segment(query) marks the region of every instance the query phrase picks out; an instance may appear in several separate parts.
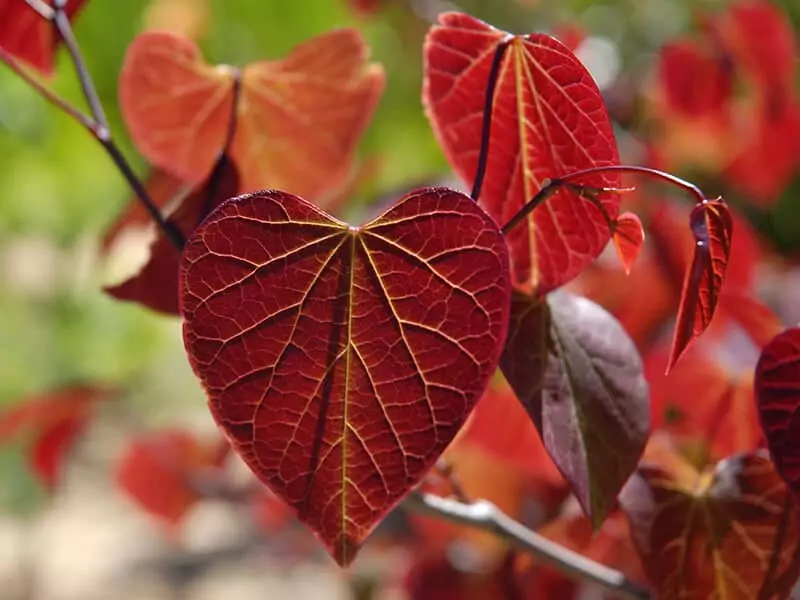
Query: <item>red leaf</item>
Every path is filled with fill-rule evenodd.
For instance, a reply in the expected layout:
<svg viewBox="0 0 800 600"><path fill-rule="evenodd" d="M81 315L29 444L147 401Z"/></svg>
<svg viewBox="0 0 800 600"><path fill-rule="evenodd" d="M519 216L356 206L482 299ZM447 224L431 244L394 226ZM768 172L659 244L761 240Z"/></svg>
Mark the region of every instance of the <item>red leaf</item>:
<svg viewBox="0 0 800 600"><path fill-rule="evenodd" d="M525 473L528 481L534 480L546 488L560 488L564 486L564 481L557 468L548 455L536 429L511 390L507 388L498 389L494 386L489 388L478 403L469 420L459 436L458 443L475 445L496 459L515 466Z"/></svg>
<svg viewBox="0 0 800 600"><path fill-rule="evenodd" d="M722 40L729 52L734 56L738 67L762 90L770 94L775 93L779 95L794 88L794 84L798 59L798 49L795 31L787 15L777 6L770 2L759 0L745 0L734 3L712 23L712 29Z"/></svg>
<svg viewBox="0 0 800 600"><path fill-rule="evenodd" d="M611 125L598 88L589 73L564 44L543 34L512 37L501 62L493 108L490 147L481 203L501 225L507 221L550 180L585 168L618 164L618 154ZM425 42L425 77L423 100L432 127L451 165L464 180L471 183L476 173L488 76L496 49L509 35L465 14L445 13L439 16L441 26L432 27ZM508 235L515 287L541 295L573 279L602 252L611 235L605 216L598 208L569 189L559 190ZM620 188L618 173L587 177L580 183L597 188ZM620 201L618 194L604 194L600 202L612 221L616 219Z"/></svg>
<svg viewBox="0 0 800 600"><path fill-rule="evenodd" d="M60 481L63 465L69 452L90 419L98 402L108 397L110 392L102 388L82 386L73 386L27 399L16 406L0 412L0 440L28 433L33 439L29 456L29 463L35 474L46 487L51 490L57 486Z"/></svg>
<svg viewBox="0 0 800 600"><path fill-rule="evenodd" d="M666 372L671 370L693 339L701 335L709 325L716 309L730 255L733 224L727 205L721 200L703 201L694 208L690 217L690 225L695 241L694 251L691 267L687 270L682 292L670 357Z"/></svg>
<svg viewBox="0 0 800 600"><path fill-rule="evenodd" d="M629 212L620 215L617 219L613 237L614 244L620 257L626 274L629 274L639 255L644 244L645 234L640 220L638 216Z"/></svg>
<svg viewBox="0 0 800 600"><path fill-rule="evenodd" d="M780 475L788 484L796 496L800 497L800 412L800 328L788 329L777 336L765 347L756 366L755 377L755 391L760 422L773 460Z"/></svg>
<svg viewBox="0 0 800 600"><path fill-rule="evenodd" d="M196 485L192 484L192 478L217 466L215 446L202 444L194 435L182 430L170 429L148 433L144 436L133 439L121 458L116 471L117 485L145 511L166 521L170 526L178 523L188 511L201 497Z"/></svg>
<svg viewBox="0 0 800 600"><path fill-rule="evenodd" d="M787 598L800 570L797 558L800 526L800 508L790 500L786 486L781 481L768 458L758 452L731 457L718 464L715 469L693 474L691 466L686 465L678 471L647 465L642 466L623 491L620 502L630 521L632 536L645 570L660 600L723 598L734 600L750 600L754 598Z"/></svg>
<svg viewBox="0 0 800 600"><path fill-rule="evenodd" d="M243 191L271 188L290 190L322 203L350 177L355 148L384 88L383 70L376 64L367 64L368 50L358 32L351 29L335 30L299 45L285 59L252 63L242 68L236 132L230 152L241 173ZM237 70L229 67L205 65L195 43L178 35L160 32L145 32L129 46L120 79L119 92L122 111L136 145L150 161L185 181L198 182L207 177L228 133Z"/></svg>
<svg viewBox="0 0 800 600"><path fill-rule="evenodd" d="M173 315L179 315L178 296L178 274L180 253L172 242L160 229L151 245L149 260L136 275L117 285L104 289L112 296L120 300L136 301L156 311ZM225 160L217 174L212 173L201 185L184 199L168 220L186 239L210 212L224 201L236 195L239 187L239 176L235 165L229 160Z"/></svg>
<svg viewBox="0 0 800 600"><path fill-rule="evenodd" d="M654 430L663 430L672 435L685 454L700 455L694 463L704 465L722 459L734 453L755 450L760 446L761 438L753 395L752 372L730 372L715 360L707 348L692 346L668 376L663 375L668 355L667 347L650 353L645 362L645 372L650 388Z"/></svg>
<svg viewBox="0 0 800 600"><path fill-rule="evenodd" d="M749 293L741 289L733 288L728 281L720 297L720 312L735 320L746 333L757 347L762 348L774 337L780 333L783 328L781 321L770 308L755 298Z"/></svg>
<svg viewBox="0 0 800 600"><path fill-rule="evenodd" d="M52 74L55 56L60 41L55 26L50 22L42 17L23 0L0 0L0 47L15 57L29 64L45 75ZM65 13L72 20L87 0L71 0L66 3ZM44 0L45 4L52 6L52 0Z"/></svg>
<svg viewBox="0 0 800 600"><path fill-rule="evenodd" d="M516 293L512 296L511 319L508 336L500 365L504 374L537 427L551 457L569 483L585 512L597 527L614 507L617 494L637 464L646 443L649 431L649 401L640 358L633 343L616 320L599 306L584 298L567 294L557 294L544 305Z"/></svg>
<svg viewBox="0 0 800 600"><path fill-rule="evenodd" d="M356 228L338 221L295 195L273 191L241 196L220 206L195 232L185 247L182 260L181 295L185 343L191 364L206 388L212 413L248 466L314 530L340 565L348 565L373 527L426 473L459 430L484 391L497 364L508 321L509 297L508 256L503 236L489 216L465 195L441 187L411 192L371 223Z"/></svg>
<svg viewBox="0 0 800 600"><path fill-rule="evenodd" d="M694 41L679 40L664 46L660 52L657 73L670 109L694 119L717 115L728 101L733 90L734 72L719 48L702 45Z"/></svg>

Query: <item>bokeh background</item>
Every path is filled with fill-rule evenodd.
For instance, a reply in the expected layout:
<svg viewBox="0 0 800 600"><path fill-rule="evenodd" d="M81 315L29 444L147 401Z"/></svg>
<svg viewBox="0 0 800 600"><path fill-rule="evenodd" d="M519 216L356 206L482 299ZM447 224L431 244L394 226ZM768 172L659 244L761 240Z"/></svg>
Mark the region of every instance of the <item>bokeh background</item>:
<svg viewBox="0 0 800 600"><path fill-rule="evenodd" d="M131 198L129 189L97 143L79 126L47 104L8 70L0 67L0 408L15 405L37 394L81 382L99 383L122 390L102 411L73 453L63 484L55 494L46 493L27 466L25 438L0 440L0 596L1 600L206 599L407 597L403 584L386 565L397 559L389 550L366 554L353 573L342 575L321 555L311 561L295 560L284 542L253 540L250 517L229 502L207 502L195 508L178 531L168 535L116 489L110 474L126 438L153 427L181 425L208 434L214 430L202 393L184 356L178 319L162 317L139 306L114 300L100 290L110 271L98 252L100 237ZM370 207L421 183L447 181L451 174L421 109L421 41L437 11L457 7L511 32L556 31L565 34L577 27L586 37L578 52L605 92L619 131L622 153L634 161L640 159L639 132L632 128L642 90L662 43L692 29L696 12L724 7L725 1L647 0L461 0L457 6L438 0L386 0L372 13L353 9L373 3L320 0L89 0L74 29L122 150L143 177L148 169L129 141L116 103L118 75L127 44L144 28L166 28L184 32L197 40L209 62L235 65L284 55L299 42L337 26L358 26L373 49L373 59L385 65L388 86L360 148L360 156L379 165L373 176L355 191L343 214L356 221ZM755 227L789 255L800 248L800 177L795 177L772 206L747 211ZM65 53L60 54L53 88L80 105L81 93ZM800 22L800 1L779 2L796 25Z"/></svg>

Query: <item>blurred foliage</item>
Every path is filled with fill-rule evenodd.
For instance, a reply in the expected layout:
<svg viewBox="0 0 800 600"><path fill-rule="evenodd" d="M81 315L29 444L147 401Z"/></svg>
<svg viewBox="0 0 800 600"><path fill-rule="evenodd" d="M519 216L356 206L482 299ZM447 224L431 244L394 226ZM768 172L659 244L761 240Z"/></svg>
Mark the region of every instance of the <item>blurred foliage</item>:
<svg viewBox="0 0 800 600"><path fill-rule="evenodd" d="M129 385L142 415L159 414L166 405L204 407L204 399L183 355L179 323L128 304L117 302L102 294L95 251L100 234L130 198L129 190L99 145L76 124L43 101L7 69L0 70L0 287L0 405L18 401L25 395L70 382L88 380ZM370 18L354 16L344 0L207 0L208 19L198 42L211 63L243 64L250 61L281 57L299 42L336 26L357 26L373 48L373 58L385 66L388 85L377 114L361 146L362 157L382 157L384 169L356 201L365 202L378 195L445 174L448 168L421 109L421 41L429 25L408 9L448 3L422 0L387 0L385 9ZM590 0L464 0L459 7L502 28L517 32L544 30L563 24L576 24L592 35L603 36L616 45L622 72L642 73L662 42L691 25L693 11L723 5L721 0L674 1L652 0L621 0L602 2ZM127 45L142 27L147 10L155 0L118 0L113 2L90 0L74 27L119 144L138 172L144 174L146 166L129 142L116 105L117 78ZM781 240L800 238L797 184L779 206L779 217L760 216ZM53 88L71 101L82 106L81 93L65 52L61 53ZM24 469L8 469L4 457L0 461L4 476L19 484L2 488L29 490L19 482ZM782 1L797 23L800 18L800 2Z"/></svg>

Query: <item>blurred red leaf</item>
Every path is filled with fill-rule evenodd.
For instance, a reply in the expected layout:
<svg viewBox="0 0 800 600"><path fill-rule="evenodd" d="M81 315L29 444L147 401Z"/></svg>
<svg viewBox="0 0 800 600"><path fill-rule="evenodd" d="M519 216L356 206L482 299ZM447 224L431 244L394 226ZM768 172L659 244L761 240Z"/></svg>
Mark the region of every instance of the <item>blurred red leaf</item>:
<svg viewBox="0 0 800 600"><path fill-rule="evenodd" d="M182 254L181 295L185 344L192 366L206 388L212 413L249 467L314 530L340 565L349 564L374 526L427 472L459 430L484 391L497 364L508 322L509 291L508 256L504 238L495 224L468 196L442 188L430 188L407 194L379 218L361 227L348 226L295 195L274 191L242 196L219 207L193 234Z"/></svg>
<svg viewBox="0 0 800 600"><path fill-rule="evenodd" d="M178 297L178 276L180 253L163 231L157 230L156 238L151 245L149 258L138 273L120 284L105 288L106 292L117 299L138 302L151 309L165 314L180 315ZM210 212L224 201L236 195L239 188L239 176L236 166L229 160L225 159L220 168L214 172L196 189L183 199L168 220L186 239Z"/></svg>
<svg viewBox="0 0 800 600"><path fill-rule="evenodd" d="M195 479L219 466L217 446L210 444L204 444L195 435L180 429L167 429L147 433L131 440L117 466L116 475L117 485L139 506L148 513L165 521L168 526L173 526L180 522L189 509L202 497Z"/></svg>
<svg viewBox="0 0 800 600"><path fill-rule="evenodd" d="M72 386L23 400L19 405L0 412L0 441L20 435L30 435L33 441L29 451L29 463L34 473L47 488L52 490L59 484L64 463L70 450L90 421L97 403L109 396L109 390L91 386Z"/></svg>
<svg viewBox="0 0 800 600"><path fill-rule="evenodd" d="M348 5L357 15L366 17L374 15L382 6L384 0L347 0Z"/></svg>
<svg viewBox="0 0 800 600"><path fill-rule="evenodd" d="M551 457L571 486L579 502L594 524L598 526L614 507L617 494L636 466L646 443L649 431L649 403L647 385L643 377L641 359L634 345L616 319L596 304L582 297L561 293L549 298L546 305L516 292L512 297L509 332L500 364L504 374L536 426Z"/></svg>
<svg viewBox="0 0 800 600"><path fill-rule="evenodd" d="M626 274L629 274L639 255L644 244L645 234L642 224L638 216L629 212L625 212L618 217L616 223L613 237L613 241L622 263Z"/></svg>
<svg viewBox="0 0 800 600"><path fill-rule="evenodd" d="M511 36L470 16L458 13L443 13L426 38L423 101L433 129L451 165L464 180L471 183L476 175L488 76L498 45L509 42L500 66L493 107L491 137L485 179L480 201L494 219L503 225L550 180L589 167L618 164L618 152L602 97L592 77L565 45L548 35ZM596 206L569 189L562 188L532 213L525 222L508 233L515 287L540 296L574 278L601 253L611 236L606 218ZM620 188L618 173L588 176L581 183L594 188ZM616 219L620 201L618 194L606 194L599 200L611 221Z"/></svg>
<svg viewBox="0 0 800 600"><path fill-rule="evenodd" d="M694 251L691 265L687 271L683 286L671 352L666 371L670 371L692 341L704 332L714 316L730 256L733 225L727 205L721 200L711 200L695 206L690 217L691 230L695 240Z"/></svg>
<svg viewBox="0 0 800 600"><path fill-rule="evenodd" d="M759 452L730 457L709 470L693 474L690 465L678 471L644 463L620 495L620 502L631 524L631 533L645 571L661 600L722 598L748 600L755 598L787 598L800 570L797 558L800 526L800 509L791 500L787 490L768 458Z"/></svg>
<svg viewBox="0 0 800 600"><path fill-rule="evenodd" d="M734 288L728 281L720 296L719 308L721 313L735 320L757 347L762 348L783 329L782 322L770 308L741 288Z"/></svg>
<svg viewBox="0 0 800 600"><path fill-rule="evenodd" d="M734 79L732 66L720 48L702 45L693 40L677 40L664 46L660 51L657 72L666 97L666 101L671 109L692 118L702 118L708 116L717 116L729 99L733 89Z"/></svg>
<svg viewBox="0 0 800 600"><path fill-rule="evenodd" d="M800 328L791 328L776 336L764 349L757 364L755 372L755 392L758 405L759 418L772 458L781 477L788 483L795 495L800 496L800 401Z"/></svg>
<svg viewBox="0 0 800 600"><path fill-rule="evenodd" d="M699 452L698 461L701 467L735 453L754 450L759 447L762 436L758 425L753 389L752 371L732 373L716 360L707 348L694 346L688 350L684 357L668 375L664 375L664 368L668 358L668 349L663 347L649 353L645 361L645 373L651 390L652 430L666 431L673 436L680 447L688 453Z"/></svg>
<svg viewBox="0 0 800 600"><path fill-rule="evenodd" d="M794 89L794 84L798 59L798 47L794 29L786 13L774 3L762 0L746 0L732 3L729 7L710 23L710 28L719 38L745 75L753 80L757 88L771 94L782 94Z"/></svg>
<svg viewBox="0 0 800 600"><path fill-rule="evenodd" d="M515 466L524 473L528 482L535 480L542 486L549 488L561 488L566 483L544 447L535 427L510 389L506 387L490 386L477 405L465 426L459 434L458 443L470 444L480 448L495 458Z"/></svg>
<svg viewBox="0 0 800 600"><path fill-rule="evenodd" d="M23 0L0 0L0 48L35 68L45 75L52 75L56 52L60 43L59 35L53 23L43 18ZM65 13L72 21L87 0L71 0L66 3ZM52 6L52 0L43 0L45 4Z"/></svg>
<svg viewBox="0 0 800 600"><path fill-rule="evenodd" d="M285 189L309 197L321 204L350 177L355 148L376 106L385 82L380 65L367 63L368 50L357 30L341 28L322 35L297 46L285 59L250 63L239 72L231 67L206 65L195 43L178 35L162 32L144 32L128 48L120 79L119 89L121 109L136 145L151 162L185 181L198 182L207 177L228 133L236 78L240 76L241 88L237 109L237 126L230 152L240 171L242 190L249 191L267 188Z"/></svg>

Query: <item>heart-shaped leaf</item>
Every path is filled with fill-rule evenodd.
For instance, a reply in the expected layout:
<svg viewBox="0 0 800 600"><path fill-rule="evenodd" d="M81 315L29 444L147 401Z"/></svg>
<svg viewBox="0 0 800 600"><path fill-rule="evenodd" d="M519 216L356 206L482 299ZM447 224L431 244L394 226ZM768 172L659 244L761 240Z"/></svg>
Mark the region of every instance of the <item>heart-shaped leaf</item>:
<svg viewBox="0 0 800 600"><path fill-rule="evenodd" d="M648 391L638 351L617 320L598 305L582 297L560 292L543 303L519 293L513 294L508 339L500 362L503 373L533 420L551 457L568 481L587 515L597 527L615 506L616 496L638 462L649 435L650 409Z"/></svg>
<svg viewBox="0 0 800 600"><path fill-rule="evenodd" d="M644 243L645 235L641 221L638 216L633 213L625 212L619 216L616 222L613 237L613 241L616 248L626 274L629 274L635 263L640 253Z"/></svg>
<svg viewBox="0 0 800 600"><path fill-rule="evenodd" d="M756 367L755 378L755 391L760 422L773 460L779 473L796 495L800 498L800 420L800 328L791 328L777 335L763 350Z"/></svg>
<svg viewBox="0 0 800 600"><path fill-rule="evenodd" d="M475 177L479 159L487 84L495 53L500 44L508 43L499 68L493 105L491 136L481 203L499 223L504 224L550 180L587 168L618 164L618 154L613 132L600 92L590 74L568 48L554 38L541 34L514 37L466 14L446 13L439 16L440 25L431 28L425 43L423 102L433 129L451 165L464 180L471 183ZM562 188L509 233L514 284L522 290L543 294L571 280L600 254L611 236L607 222L616 220L620 201L618 194L603 194L599 201L608 215L573 190ZM619 173L587 176L580 183L597 188L620 188Z"/></svg>
<svg viewBox="0 0 800 600"><path fill-rule="evenodd" d="M691 265L685 275L670 356L666 371L669 372L692 341L703 333L709 325L716 309L730 256L733 225L732 218L726 203L722 200L705 201L695 206L690 216L690 224L695 242Z"/></svg>
<svg viewBox="0 0 800 600"><path fill-rule="evenodd" d="M800 509L792 500L769 459L761 452L733 456L717 464L715 468L699 473L675 455L669 468L656 464L643 464L620 495L620 502L631 523L631 533L646 573L657 591L659 600L723 598L734 600L750 600L756 598L787 599L800 570L798 547L800 543Z"/></svg>
<svg viewBox="0 0 800 600"><path fill-rule="evenodd" d="M320 204L346 182L351 173L354 150L375 108L384 86L382 67L367 62L368 50L359 32L351 29L335 30L301 44L285 59L250 63L239 72L231 67L206 65L195 43L174 33L144 32L132 43L127 52L119 83L120 106L135 143L151 162L183 180L197 183L207 176L228 134L237 78L241 84L236 110L237 126L230 152L240 171L242 189L249 191L267 188L285 189L312 198Z"/></svg>
<svg viewBox="0 0 800 600"><path fill-rule="evenodd" d="M270 190L229 200L210 215L187 242L182 258L181 293L185 345L192 365L205 387L213 415L248 466L316 532L340 566L349 564L374 526L424 476L462 426L485 389L497 365L507 330L510 292L508 256L504 238L492 219L463 193L433 187L408 194L376 220L359 227L348 226L295 195Z"/></svg>
<svg viewBox="0 0 800 600"><path fill-rule="evenodd" d="M59 42L58 32L53 23L41 16L23 0L0 0L0 49L29 64L45 75L52 75L55 57ZM65 7L65 15L72 20L87 0L70 0ZM52 0L43 0L46 5L52 6Z"/></svg>

